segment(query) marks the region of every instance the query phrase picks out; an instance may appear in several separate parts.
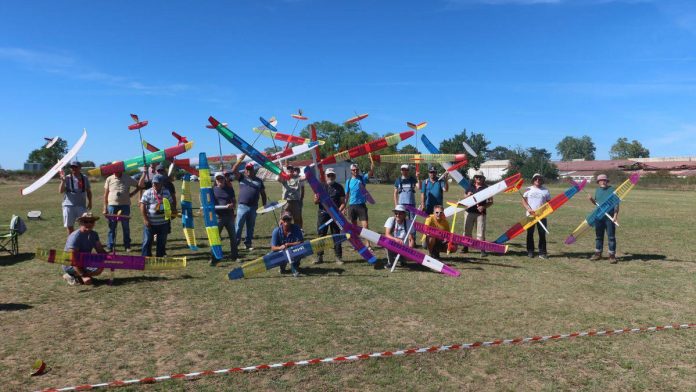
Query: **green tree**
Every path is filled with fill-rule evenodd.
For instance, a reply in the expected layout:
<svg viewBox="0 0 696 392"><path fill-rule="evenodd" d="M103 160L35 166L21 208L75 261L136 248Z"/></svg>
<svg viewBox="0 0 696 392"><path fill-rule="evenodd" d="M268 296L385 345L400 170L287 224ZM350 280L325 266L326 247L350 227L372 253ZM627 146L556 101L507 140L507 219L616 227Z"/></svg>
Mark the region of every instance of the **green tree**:
<svg viewBox="0 0 696 392"><path fill-rule="evenodd" d="M615 144L611 148L609 154L612 160L618 159L641 158L648 158L650 154L649 150L636 140L633 140L630 144L627 138L619 138Z"/></svg>
<svg viewBox="0 0 696 392"><path fill-rule="evenodd" d="M36 162L41 163L44 169L48 169L52 167L68 152L67 143L64 139L59 139L51 148L45 148L41 147L30 152L26 162L29 163Z"/></svg>
<svg viewBox="0 0 696 392"><path fill-rule="evenodd" d="M506 147L501 146L497 146L490 150L486 151L485 156L487 160L505 160L509 158L514 151Z"/></svg>
<svg viewBox="0 0 696 392"><path fill-rule="evenodd" d="M443 140L440 145L440 151L444 154L456 154L467 153L461 142L465 142L477 153L477 157L468 156L469 161L468 166L476 169L480 168L481 164L485 161L487 149L490 143L483 134L475 133L471 133L468 137L466 129L455 135L452 138ZM463 167L462 170L466 171Z"/></svg>
<svg viewBox="0 0 696 392"><path fill-rule="evenodd" d="M551 161L551 153L545 149L531 148L525 149L518 147L511 150L508 157L510 164L507 175L512 175L517 173L521 173L523 178L530 180L535 173L539 173L548 179L558 179L558 169Z"/></svg>
<svg viewBox="0 0 696 392"><path fill-rule="evenodd" d="M575 159L595 160L595 155L596 147L592 140L589 136L585 135L580 138L576 138L571 136L567 136L560 141L556 146L556 150L561 157L561 161L569 161Z"/></svg>

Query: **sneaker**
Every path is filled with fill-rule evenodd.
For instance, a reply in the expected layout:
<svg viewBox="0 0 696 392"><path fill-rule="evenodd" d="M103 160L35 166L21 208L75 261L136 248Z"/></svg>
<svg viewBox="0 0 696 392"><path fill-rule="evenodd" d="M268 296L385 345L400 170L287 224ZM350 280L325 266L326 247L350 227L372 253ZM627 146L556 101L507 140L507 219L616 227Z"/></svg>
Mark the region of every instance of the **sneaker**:
<svg viewBox="0 0 696 392"><path fill-rule="evenodd" d="M254 249L252 246L248 246L247 248L246 246L246 250L251 251L255 250Z"/></svg>
<svg viewBox="0 0 696 392"><path fill-rule="evenodd" d="M131 251L131 249L132 248L129 247L125 248L125 252L128 253L132 252Z"/></svg>
<svg viewBox="0 0 696 392"><path fill-rule="evenodd" d="M104 248L107 253L111 253L113 250L113 248L112 247L108 247L108 246Z"/></svg>
<svg viewBox="0 0 696 392"><path fill-rule="evenodd" d="M62 277L70 286L73 286L77 284L76 279L71 275L67 273L64 273Z"/></svg>
<svg viewBox="0 0 696 392"><path fill-rule="evenodd" d="M548 255L544 254L539 254L538 258L539 257L541 259L547 259L549 258Z"/></svg>
<svg viewBox="0 0 696 392"><path fill-rule="evenodd" d="M528 258L534 258L534 252L528 252Z"/></svg>
<svg viewBox="0 0 696 392"><path fill-rule="evenodd" d="M466 254L464 253L468 253L469 250L468 247L463 247L461 251L461 253Z"/></svg>
<svg viewBox="0 0 696 392"><path fill-rule="evenodd" d="M617 264L618 262L618 261L614 254L609 254L609 260L611 264Z"/></svg>
<svg viewBox="0 0 696 392"><path fill-rule="evenodd" d="M481 257L487 257L487 252L483 251L481 251Z"/></svg>
<svg viewBox="0 0 696 392"><path fill-rule="evenodd" d="M596 261L601 259L601 253L599 252L595 252L590 258L591 261Z"/></svg>
<svg viewBox="0 0 696 392"><path fill-rule="evenodd" d="M301 275L299 271L296 271L292 273L293 277L297 278L298 277Z"/></svg>
<svg viewBox="0 0 696 392"><path fill-rule="evenodd" d="M216 259L211 257L209 260L209 264L211 267L215 267L218 263L220 261Z"/></svg>
<svg viewBox="0 0 696 392"><path fill-rule="evenodd" d="M343 265L344 263L344 262L341 257L336 257L336 259L335 264L339 265Z"/></svg>

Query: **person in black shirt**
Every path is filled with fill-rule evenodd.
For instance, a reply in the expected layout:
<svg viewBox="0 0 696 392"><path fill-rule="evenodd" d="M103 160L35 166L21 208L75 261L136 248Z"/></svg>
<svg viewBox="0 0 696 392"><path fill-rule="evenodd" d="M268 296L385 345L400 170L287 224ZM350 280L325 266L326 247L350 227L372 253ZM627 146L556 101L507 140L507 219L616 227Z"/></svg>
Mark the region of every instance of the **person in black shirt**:
<svg viewBox="0 0 696 392"><path fill-rule="evenodd" d="M337 182L334 168L328 168L325 173L326 177L326 182L323 186L336 206L341 212L345 207L345 191L342 185ZM322 226L331 219L330 215L326 212L322 204L320 203L318 195L315 194L313 203L318 204L318 211L317 228L319 237L326 236L330 230L331 234L339 234L341 230L335 221L322 227ZM336 259L336 264L343 264L342 257L342 248L340 243L334 244L334 251ZM323 262L324 251L318 251L316 257L314 264L319 264Z"/></svg>
<svg viewBox="0 0 696 392"><path fill-rule="evenodd" d="M471 237L474 224L477 226L476 238L479 240L485 240L486 220L486 211L493 203L493 199L489 198L471 207L466 210L465 227L465 235ZM485 181L485 177L482 171L478 171L474 176L474 183L467 189L466 194L467 197L487 188ZM484 257L487 255L485 251L481 251L481 256ZM468 248L464 247L462 251L464 253L468 252Z"/></svg>
<svg viewBox="0 0 696 392"><path fill-rule="evenodd" d="M230 242L230 260L238 260L238 251L235 228L235 216L234 212L236 207L236 199L234 190L231 184L222 172L216 172L214 176L215 180L215 185L213 188L213 197L216 208L215 211L217 216L218 228L220 235L222 235L222 230L227 229ZM220 261L211 256L210 265L214 266ZM217 206L224 206L224 208L220 208Z"/></svg>

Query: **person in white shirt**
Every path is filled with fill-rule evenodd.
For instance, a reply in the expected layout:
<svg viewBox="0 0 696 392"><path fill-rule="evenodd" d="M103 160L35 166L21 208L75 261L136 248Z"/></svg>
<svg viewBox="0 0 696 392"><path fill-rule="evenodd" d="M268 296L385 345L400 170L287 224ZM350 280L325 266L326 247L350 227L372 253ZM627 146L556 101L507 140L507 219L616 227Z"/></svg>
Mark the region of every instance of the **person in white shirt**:
<svg viewBox="0 0 696 392"><path fill-rule="evenodd" d="M408 212L403 205L397 205L393 210L394 216L388 218L384 225L385 229L385 234L384 236L400 244L413 248L415 244L415 236L413 232L409 233L408 238L405 238L412 220L407 217ZM391 264L396 259L397 253L387 250L388 259L387 262L387 267L391 269ZM403 264L400 257L399 264Z"/></svg>
<svg viewBox="0 0 696 392"><path fill-rule="evenodd" d="M532 185L527 189L523 195L523 199L522 203L527 211L527 216L532 216L536 213L534 211L549 201L551 197L549 190L544 185L544 178L540 173L535 173L532 178ZM543 259L547 259L546 236L546 231L540 226L548 227L547 220L545 217L538 223L531 227L527 231L527 239L526 243L527 247L528 257L533 258L535 249L534 245L534 231L537 230L539 235L538 249L539 253L539 258Z"/></svg>

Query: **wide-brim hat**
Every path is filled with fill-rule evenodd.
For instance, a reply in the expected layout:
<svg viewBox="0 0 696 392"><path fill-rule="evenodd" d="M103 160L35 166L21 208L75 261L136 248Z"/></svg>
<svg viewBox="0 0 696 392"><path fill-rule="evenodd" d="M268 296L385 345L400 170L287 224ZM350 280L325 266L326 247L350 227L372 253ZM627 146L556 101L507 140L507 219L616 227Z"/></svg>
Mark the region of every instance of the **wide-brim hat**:
<svg viewBox="0 0 696 392"><path fill-rule="evenodd" d="M100 217L95 216L90 212L86 212L76 219L76 223L77 222L81 224L84 222L95 222L100 219L98 218Z"/></svg>
<svg viewBox="0 0 696 392"><path fill-rule="evenodd" d="M535 173L532 178L533 182L536 178L542 178L542 179L544 178L542 174L538 173Z"/></svg>
<svg viewBox="0 0 696 392"><path fill-rule="evenodd" d="M398 205L391 211L396 212L407 212L406 208L402 205Z"/></svg>

